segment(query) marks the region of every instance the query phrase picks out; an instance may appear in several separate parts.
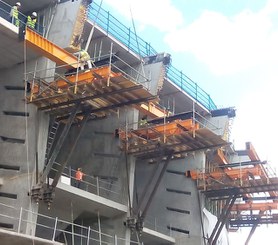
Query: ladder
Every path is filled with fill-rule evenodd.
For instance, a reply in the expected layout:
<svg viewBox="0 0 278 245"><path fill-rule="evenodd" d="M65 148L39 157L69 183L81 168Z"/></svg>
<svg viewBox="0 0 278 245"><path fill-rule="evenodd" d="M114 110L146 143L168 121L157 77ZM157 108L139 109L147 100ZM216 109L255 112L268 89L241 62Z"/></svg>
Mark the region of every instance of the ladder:
<svg viewBox="0 0 278 245"><path fill-rule="evenodd" d="M47 143L45 155L45 165L47 165L50 155L53 145L53 144L55 140L56 134L58 130L60 124L61 123L55 120L53 121L55 122L53 122L49 131Z"/></svg>

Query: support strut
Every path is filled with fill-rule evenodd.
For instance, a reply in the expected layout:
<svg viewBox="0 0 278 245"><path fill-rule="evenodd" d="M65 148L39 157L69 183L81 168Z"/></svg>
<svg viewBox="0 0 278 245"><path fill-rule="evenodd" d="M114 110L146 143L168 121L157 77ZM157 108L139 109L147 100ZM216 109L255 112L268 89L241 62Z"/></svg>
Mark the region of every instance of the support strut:
<svg viewBox="0 0 278 245"><path fill-rule="evenodd" d="M221 232L227 220L230 213L232 207L238 195L237 193L234 194L229 196L229 198L226 203L225 207L224 207L220 216L215 226L213 231L208 240L208 245L216 245Z"/></svg>
<svg viewBox="0 0 278 245"><path fill-rule="evenodd" d="M57 184L60 178L65 167L68 163L71 158L72 154L73 153L77 143L85 127L87 121L90 116L90 114L88 111L83 118L77 136L76 136L69 153L68 154L66 161L60 166L53 180L52 185L53 188L56 187Z"/></svg>
<svg viewBox="0 0 278 245"><path fill-rule="evenodd" d="M55 161L59 153L66 138L68 134L70 128L78 111L80 107L80 103L76 105L74 110L68 120L59 138L55 148L46 166L40 179L40 183L43 183L46 178L50 172L51 168L52 168Z"/></svg>

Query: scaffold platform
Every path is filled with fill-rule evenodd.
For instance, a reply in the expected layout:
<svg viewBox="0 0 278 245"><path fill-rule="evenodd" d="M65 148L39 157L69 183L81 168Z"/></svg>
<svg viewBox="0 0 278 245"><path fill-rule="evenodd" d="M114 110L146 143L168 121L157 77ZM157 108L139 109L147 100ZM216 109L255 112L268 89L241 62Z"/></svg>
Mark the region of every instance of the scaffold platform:
<svg viewBox="0 0 278 245"><path fill-rule="evenodd" d="M223 157L219 158L219 152L217 151L214 158L214 165L207 169L190 171L190 177L197 182L197 188L206 196L213 207L217 207L218 211L223 210L219 220L223 222L228 218L230 225L230 230L235 231L240 227L252 227L251 236L258 225L265 224L273 224L277 223L278 207L278 178L266 161L261 161L258 156L252 144L248 141L245 148L247 149L235 152L240 156L249 157L249 161L234 163L223 162Z"/></svg>
<svg viewBox="0 0 278 245"><path fill-rule="evenodd" d="M155 158L164 155L168 155L170 151L174 158L181 158L185 157L187 153L216 147L220 147L229 144L225 140L208 129L204 128L200 128L199 124L192 119L185 120L176 120L168 123L148 125L144 125L135 130L131 129L127 131L124 129L120 130L119 134L122 144L122 148L129 154L141 159Z"/></svg>
<svg viewBox="0 0 278 245"><path fill-rule="evenodd" d="M102 67L97 67L71 75L63 76L59 74L54 81L49 83L40 78L31 80L31 93L27 98L27 102L36 105L39 110L47 112L58 117L63 117L69 115L76 104L81 103L81 108L77 113L78 116L82 115L85 111L90 110L92 114L101 117L105 116L108 112L116 112L119 107L136 105L140 107L144 102L147 107L150 102L157 102L157 97L151 94L144 86L129 79L121 73L111 71L109 66Z"/></svg>

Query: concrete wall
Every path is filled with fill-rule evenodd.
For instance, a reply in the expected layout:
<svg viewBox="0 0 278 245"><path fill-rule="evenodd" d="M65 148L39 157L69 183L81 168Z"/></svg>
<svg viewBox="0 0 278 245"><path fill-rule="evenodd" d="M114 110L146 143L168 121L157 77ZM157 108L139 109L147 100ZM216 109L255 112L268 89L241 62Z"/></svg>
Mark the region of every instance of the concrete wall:
<svg viewBox="0 0 278 245"><path fill-rule="evenodd" d="M129 171L129 176L132 176L132 171L130 167L135 161L129 156L126 157L120 148L120 144L119 140L115 135L115 130L127 124L131 127L137 127L137 124L133 126L133 122L138 120L138 112L133 109L120 109L119 115L111 114L107 118L88 121L80 138L77 144L68 166L69 167L75 170L79 167L82 167L82 171L86 174L84 181L89 181L89 177L98 177L100 181L105 181L106 185L102 185L105 189L100 189L100 195L107 198L127 205L128 199L128 192L127 188L128 184L127 175L127 171ZM108 220L105 217L101 217L104 232L117 235L122 238L126 237L126 229L123 225L127 215L123 215L123 216ZM62 164L67 158L68 153L76 137L79 127L78 125L74 125L71 129L68 137L62 149L57 161ZM128 166L128 170L126 170L126 163ZM59 198L58 196L54 198Z"/></svg>
<svg viewBox="0 0 278 245"><path fill-rule="evenodd" d="M229 118L226 116L220 116L216 117L212 117L208 118L208 121L204 121L204 126L208 128L216 134L221 136L225 139L228 140L229 138Z"/></svg>
<svg viewBox="0 0 278 245"><path fill-rule="evenodd" d="M195 182L188 178L184 175L172 173L174 171L185 173L187 170L204 166L205 160L205 155L202 152L187 156L185 159L179 160L171 161L163 178L147 214L146 221L146 227L155 228L160 232L172 235L182 241L186 238L189 242L191 237L200 237L201 231L200 210L198 198L198 193ZM153 168L161 168L163 165L149 164L145 162L137 162L136 169L136 182L139 200L143 189L149 178ZM184 233L171 230L170 227L180 229L189 232L189 235ZM172 209L185 211L188 213L183 213L175 211ZM156 223L154 227L153 221ZM187 243L191 245L195 243Z"/></svg>
<svg viewBox="0 0 278 245"><path fill-rule="evenodd" d="M48 39L58 45L64 48L69 46L71 42L73 31L81 2L80 0L72 2L72 1L63 2L59 4L58 5L54 16L53 21L50 27L49 35Z"/></svg>
<svg viewBox="0 0 278 245"><path fill-rule="evenodd" d="M0 170L0 175L3 179L3 184L0 188L0 192L15 195L14 198L4 197L0 197L0 202L13 207L18 208L22 207L25 209L37 210L37 206L32 203L28 194L31 188L35 183L35 161L37 152L41 165L44 154L45 137L48 127L48 117L42 114L37 114L37 108L30 104L25 104L24 77L24 65L20 64L9 69L1 70L0 91L0 98L1 110L0 119L1 125L0 134L1 138L0 147L0 164L6 166ZM19 212L15 211L10 208L6 208L5 213L9 216L13 216L19 219ZM34 231L34 227L29 227L27 231L26 224L21 224L21 230L32 235ZM35 61L31 61L27 63L27 71L34 68ZM5 222L12 223L15 229L17 229L18 221L5 220ZM38 62L38 69L42 68L44 63ZM16 167L16 170L9 170L8 167ZM23 217L27 218L27 213L23 211Z"/></svg>

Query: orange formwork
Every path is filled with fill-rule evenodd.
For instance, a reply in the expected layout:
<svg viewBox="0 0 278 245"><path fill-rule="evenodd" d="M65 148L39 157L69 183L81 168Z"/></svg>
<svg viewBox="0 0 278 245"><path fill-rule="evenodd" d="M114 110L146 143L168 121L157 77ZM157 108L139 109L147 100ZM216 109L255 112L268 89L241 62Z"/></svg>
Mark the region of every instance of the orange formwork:
<svg viewBox="0 0 278 245"><path fill-rule="evenodd" d="M193 119L189 119L187 120L178 120L168 123L160 125L145 126L143 127L133 131L132 133L145 139L156 139L157 137L162 135L166 137L174 135L179 135L185 131L191 131L199 129L199 124L193 122ZM122 140L127 138L126 133L125 131L120 131L120 137ZM128 137L132 137L130 133Z"/></svg>
<svg viewBox="0 0 278 245"><path fill-rule="evenodd" d="M191 177L191 178L195 180L203 178L204 179L213 178L217 180L219 180L223 178L224 177L229 177L232 179L246 179L250 176L254 177L255 176L261 176L262 172L260 166L258 165L254 167L244 168L230 169L226 169L222 171L215 171L208 173L206 173L198 172L198 170L194 170L190 171Z"/></svg>
<svg viewBox="0 0 278 245"><path fill-rule="evenodd" d="M190 152L212 148L221 147L228 144L228 142L224 141L220 136L205 128L200 128L198 123L196 123L193 119L179 120L181 119L170 122L167 122L163 124L146 124L139 128L134 130L132 129L119 129L119 135L122 145L122 149L126 150L128 154L132 154L136 157L143 159L144 158L155 158L164 154L171 152L175 158L184 158L188 152Z"/></svg>
<svg viewBox="0 0 278 245"><path fill-rule="evenodd" d="M27 27L26 29L25 36L25 40L28 47L30 47L34 50L46 57L55 62L59 65L65 65L65 68L77 68L78 66L78 58L64 49L56 45L50 41L40 35L34 31Z"/></svg>
<svg viewBox="0 0 278 245"><path fill-rule="evenodd" d="M232 211L240 211L257 210L263 211L272 210L278 210L278 203L269 202L265 202L263 203L248 203L238 204L234 204L231 210Z"/></svg>
<svg viewBox="0 0 278 245"><path fill-rule="evenodd" d="M41 110L52 112L61 115L70 113L70 110L75 103L80 102L85 105L86 104L93 107L93 112L97 111L98 115L105 116L101 109L116 112L114 108L117 108L125 105L129 105L141 110L144 114L147 110L149 115L153 117L159 117L163 114L158 110L157 97L152 95L142 84L134 82L127 78L122 73L118 73L111 71L109 66L105 66L103 67L97 67L89 70L81 71L77 74L64 76L58 76L56 80L50 83L44 82L40 79L36 81L31 81L31 95L27 97L27 101L36 105Z"/></svg>
<svg viewBox="0 0 278 245"><path fill-rule="evenodd" d="M49 83L49 87L55 88L56 89L60 89L59 92L60 94L63 90L67 90L67 89L76 85L78 86L92 83L97 80L100 79L108 79L110 73L110 77L114 78L122 76L121 75L121 73L117 73L111 72L110 71L109 67L101 67L99 68L94 68L85 72L81 72L78 74L70 75L53 82ZM32 93L35 94L39 92L39 83L37 83L33 88Z"/></svg>
<svg viewBox="0 0 278 245"><path fill-rule="evenodd" d="M147 104L143 104L135 106L135 108L142 112L142 113L151 117L151 118L164 117L169 116L169 112L168 111L163 109L157 105L151 102Z"/></svg>
<svg viewBox="0 0 278 245"><path fill-rule="evenodd" d="M219 149L218 148L214 157L214 160L215 162L220 164L221 165L228 164L228 160L224 154L223 150L220 148Z"/></svg>

